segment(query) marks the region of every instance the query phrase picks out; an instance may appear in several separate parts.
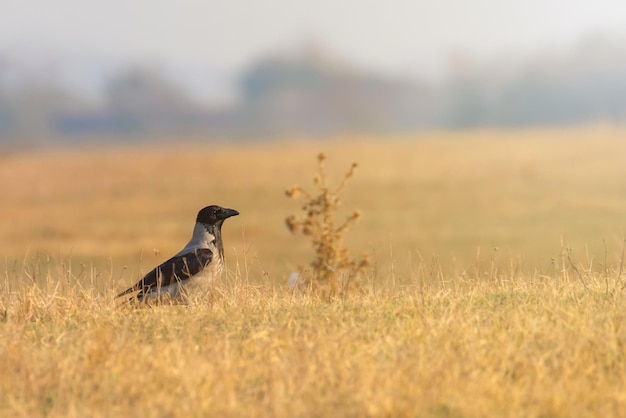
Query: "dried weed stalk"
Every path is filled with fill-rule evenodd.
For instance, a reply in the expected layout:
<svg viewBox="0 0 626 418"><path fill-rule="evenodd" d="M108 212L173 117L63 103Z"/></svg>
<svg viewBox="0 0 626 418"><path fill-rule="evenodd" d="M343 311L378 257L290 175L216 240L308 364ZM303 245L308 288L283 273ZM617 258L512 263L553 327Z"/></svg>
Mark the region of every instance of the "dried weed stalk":
<svg viewBox="0 0 626 418"><path fill-rule="evenodd" d="M357 210L345 219L339 226L335 226L334 215L340 204L339 194L354 174L357 164L353 163L338 186L333 190L329 184L325 168L326 156L322 152L317 156L318 164L318 171L314 178L314 184L318 191L316 196L297 186L287 190L286 195L291 198L303 198L304 202L302 206L300 215L291 215L286 218L287 227L293 233L299 233L310 239L315 252L315 258L310 263L310 269L299 266L299 274L294 284L298 289L308 289L326 296L346 296L349 289L358 286L358 279L371 263L368 256L364 254L357 259L351 258L346 247L343 242L343 236L361 218L361 213Z"/></svg>

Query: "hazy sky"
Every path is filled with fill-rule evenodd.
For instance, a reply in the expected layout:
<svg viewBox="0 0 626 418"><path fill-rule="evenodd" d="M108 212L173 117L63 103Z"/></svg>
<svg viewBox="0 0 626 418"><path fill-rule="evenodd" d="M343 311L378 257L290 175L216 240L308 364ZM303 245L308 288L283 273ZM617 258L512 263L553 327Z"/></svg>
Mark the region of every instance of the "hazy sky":
<svg viewBox="0 0 626 418"><path fill-rule="evenodd" d="M218 0L0 0L0 50L52 51L57 54L98 56L125 61L151 60L169 65L202 67L225 73L240 69L255 58L270 51L293 47L306 40L314 40L355 64L381 71L409 73L428 61L456 50L483 56L573 45L585 36L595 33L626 39L626 0L391 0L381 1L359 0Z"/></svg>

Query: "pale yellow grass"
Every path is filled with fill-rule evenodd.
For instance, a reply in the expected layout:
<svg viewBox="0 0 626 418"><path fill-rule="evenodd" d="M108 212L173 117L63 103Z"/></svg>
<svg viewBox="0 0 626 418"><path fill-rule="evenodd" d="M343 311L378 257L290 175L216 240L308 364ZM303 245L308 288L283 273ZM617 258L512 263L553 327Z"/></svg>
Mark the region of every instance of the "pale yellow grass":
<svg viewBox="0 0 626 418"><path fill-rule="evenodd" d="M91 291L54 283L42 288L28 287L11 296L3 295L0 349L0 416L248 416L252 417L337 416L491 416L546 417L622 416L626 406L624 292L614 291L613 277L607 294L604 279L587 277L588 291L574 281L542 277L501 277L491 280L457 280L399 289L383 282L378 290L329 303L268 286L257 287L233 279L216 287L210 298L197 298L184 306L162 306L141 309L119 308L112 301L112 292L97 296Z"/></svg>
<svg viewBox="0 0 626 418"><path fill-rule="evenodd" d="M622 416L626 406L623 252L626 205L626 131L602 127L566 131L449 133L397 138L349 138L331 142L298 142L241 146L189 144L151 148L146 146L7 154L0 157L0 239L4 269L0 285L0 415L5 416L539 416ZM312 257L308 244L289 234L283 220L298 207L283 195L285 187L310 184L319 150L327 153L330 174L338 179L353 160L361 165L343 197L345 214L360 208L364 219L346 239L353 252L370 251L375 264L362 281L362 291L331 301L296 295L284 287L287 275ZM193 298L189 305L131 309L117 306L112 296L186 243L198 208L213 203L233 207L242 213L224 224L228 273L216 284L211 295Z"/></svg>

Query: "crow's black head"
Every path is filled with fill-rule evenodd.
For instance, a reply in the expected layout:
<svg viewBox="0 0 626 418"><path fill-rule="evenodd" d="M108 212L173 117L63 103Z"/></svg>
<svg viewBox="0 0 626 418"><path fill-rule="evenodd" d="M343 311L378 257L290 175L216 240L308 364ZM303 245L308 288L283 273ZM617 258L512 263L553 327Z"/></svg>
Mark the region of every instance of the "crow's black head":
<svg viewBox="0 0 626 418"><path fill-rule="evenodd" d="M239 212L235 210L221 207L216 205L212 205L204 208L200 210L197 216L196 222L202 223L206 225L215 225L220 224L226 219L230 217L235 216L239 214Z"/></svg>

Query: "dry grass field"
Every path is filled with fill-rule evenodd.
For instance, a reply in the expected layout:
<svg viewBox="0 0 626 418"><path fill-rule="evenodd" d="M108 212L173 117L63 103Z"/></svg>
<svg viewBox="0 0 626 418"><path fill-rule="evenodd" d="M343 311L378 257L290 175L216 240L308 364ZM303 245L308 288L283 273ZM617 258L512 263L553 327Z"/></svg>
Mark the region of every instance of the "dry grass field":
<svg viewBox="0 0 626 418"><path fill-rule="evenodd" d="M626 131L602 126L578 129L511 132L432 133L413 137L361 138L218 146L188 142L172 145L0 153L0 249L0 416L221 416L280 417L336 416L517 417L624 416L626 409L626 275L623 257L626 223ZM325 151L330 177L339 179L354 160L360 166L343 193L339 218L359 208L363 219L344 237L352 253L368 252L374 262L360 284L360 290L331 300L294 292L286 286L288 274L314 257L305 237L290 234L283 221L300 207L283 192L293 185L311 186L319 151ZM112 296L187 243L197 209L212 203L235 208L242 214L225 222L224 233L228 271L208 295L195 295L188 304L135 308L119 305Z"/></svg>

